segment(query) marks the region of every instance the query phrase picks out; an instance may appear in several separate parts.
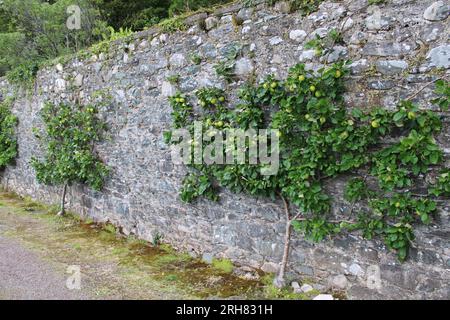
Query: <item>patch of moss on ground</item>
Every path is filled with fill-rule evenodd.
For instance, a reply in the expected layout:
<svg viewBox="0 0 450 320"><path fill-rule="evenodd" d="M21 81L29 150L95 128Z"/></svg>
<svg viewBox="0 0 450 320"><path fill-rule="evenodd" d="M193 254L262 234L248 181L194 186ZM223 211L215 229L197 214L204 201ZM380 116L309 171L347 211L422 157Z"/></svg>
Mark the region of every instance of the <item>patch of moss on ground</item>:
<svg viewBox="0 0 450 320"><path fill-rule="evenodd" d="M8 231L2 233L10 237L18 239L31 249L35 250L48 259L63 265L80 265L96 297L103 299L115 298L126 299L193 299L213 297L237 297L246 298L263 297L262 284L257 281L245 280L225 271L230 271L230 263L222 260L214 267L192 258L189 254L179 253L167 244L155 247L133 236L127 237L119 234L116 228L108 224L97 224L92 221L82 221L79 216L69 213L63 217L56 216L50 207L35 203L31 204L12 194L0 193L0 200L4 205L0 210L0 218L3 224L8 225ZM28 211L23 208L33 207L33 211Z"/></svg>
<svg viewBox="0 0 450 320"><path fill-rule="evenodd" d="M212 267L222 272L226 273L230 273L232 272L234 267L232 262L228 259L213 259L212 262Z"/></svg>

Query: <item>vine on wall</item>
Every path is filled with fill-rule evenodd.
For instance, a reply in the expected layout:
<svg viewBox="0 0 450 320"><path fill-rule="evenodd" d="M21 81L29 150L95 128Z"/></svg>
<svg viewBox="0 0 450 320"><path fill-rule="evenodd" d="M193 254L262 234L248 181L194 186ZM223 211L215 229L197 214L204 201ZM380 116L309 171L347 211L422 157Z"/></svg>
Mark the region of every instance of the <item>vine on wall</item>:
<svg viewBox="0 0 450 320"><path fill-rule="evenodd" d="M202 121L205 131L209 129L239 128L244 129L272 128L279 130L280 146L280 169L276 175L268 176L261 175L260 170L263 165L198 164L192 166L192 172L185 178L181 192L183 201L191 202L202 195L212 200L218 199L218 186L227 188L233 192L280 198L284 201L287 223L283 259L277 280L279 285L283 284L289 249L291 225L312 241L319 241L341 232L352 232L359 230L366 239L381 238L389 248L396 251L400 260L405 260L414 237L414 225L430 223L437 209L437 197L448 197L450 188L450 173L448 169L442 170L434 185L429 186L429 194L424 196L413 193L416 180L443 162L443 155L434 138L441 130L441 120L437 113L430 111L423 111L409 101L401 101L395 110L390 111L379 107L366 112L360 109L347 110L342 99L345 91L343 78L348 74L348 62L339 62L315 72L306 70L304 64L299 64L291 69L287 78L281 82L270 76L257 86L249 85L239 91L240 104L233 108L228 105L225 92L217 88L202 88L196 92L197 99L179 93L170 98L174 128L186 128L193 134L193 120ZM356 203L344 219L334 219L331 209L331 197L326 191L325 185L328 181L343 175L353 176L344 191L347 202ZM433 101L441 110L448 110L450 98L448 81L437 81L436 85L439 98ZM193 104L196 99L203 112L195 113ZM164 135L168 143L171 139L171 135L169 131ZM264 116L267 110L275 110L270 117ZM375 180L376 184L368 184L368 180ZM394 141L387 146L385 141ZM247 141L247 151L251 142Z"/></svg>

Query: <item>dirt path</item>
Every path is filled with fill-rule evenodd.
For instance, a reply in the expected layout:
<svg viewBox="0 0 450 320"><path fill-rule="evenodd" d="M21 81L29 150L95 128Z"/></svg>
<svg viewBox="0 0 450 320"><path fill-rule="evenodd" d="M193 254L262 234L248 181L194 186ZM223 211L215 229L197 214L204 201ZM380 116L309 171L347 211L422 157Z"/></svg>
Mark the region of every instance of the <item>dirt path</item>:
<svg viewBox="0 0 450 320"><path fill-rule="evenodd" d="M54 267L33 252L26 248L18 241L5 238L0 235L0 299L16 299L49 300L56 299L61 300L88 299L90 294L86 289L76 290L69 290L66 286L66 277Z"/></svg>
<svg viewBox="0 0 450 320"><path fill-rule="evenodd" d="M120 237L111 226L101 228L91 222L83 222L71 216L63 218L56 217L48 208L30 201L23 200L11 194L0 192L0 299L190 299L224 297L239 297L244 298L261 297L261 282L242 279L191 258L190 255L177 253L167 246L156 249L137 239ZM71 275L66 272L69 266L74 266L81 271L81 289L69 290L66 286L67 278Z"/></svg>

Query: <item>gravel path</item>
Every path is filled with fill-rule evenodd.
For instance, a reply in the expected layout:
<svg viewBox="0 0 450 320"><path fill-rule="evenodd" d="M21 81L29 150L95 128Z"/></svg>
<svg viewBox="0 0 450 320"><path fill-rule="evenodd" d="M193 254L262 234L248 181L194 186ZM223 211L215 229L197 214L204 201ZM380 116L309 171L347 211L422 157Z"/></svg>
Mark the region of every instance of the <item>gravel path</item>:
<svg viewBox="0 0 450 320"><path fill-rule="evenodd" d="M9 299L20 300L25 299L40 300L44 299L49 300L55 299L59 300L88 299L89 295L81 290L70 290L66 288L66 280L68 275L61 274L56 268L49 263L45 261L35 253L26 248L15 240L9 239L2 236L2 227L0 224L0 299Z"/></svg>
<svg viewBox="0 0 450 320"><path fill-rule="evenodd" d="M0 299L63 300L77 300L92 299L97 300L136 299L140 300L157 299L167 300L208 298L223 295L252 297L259 293L256 282L243 280L220 272L195 260L186 259L185 255L153 248L131 237L123 238L93 225L82 224L76 219L70 217L60 218L48 213L46 208L29 201L22 200L13 195L0 192ZM72 265L79 267L81 272L80 290L69 290L66 286L67 279L73 275L65 272Z"/></svg>

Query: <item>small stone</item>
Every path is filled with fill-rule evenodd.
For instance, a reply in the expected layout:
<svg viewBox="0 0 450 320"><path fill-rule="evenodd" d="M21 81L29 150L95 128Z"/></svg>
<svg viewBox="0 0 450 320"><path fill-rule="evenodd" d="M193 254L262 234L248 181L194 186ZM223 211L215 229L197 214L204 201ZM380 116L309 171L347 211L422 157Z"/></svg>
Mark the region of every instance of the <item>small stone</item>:
<svg viewBox="0 0 450 320"><path fill-rule="evenodd" d="M343 46L336 46L332 49L334 50L328 55L327 60L328 63L332 63L344 58L347 56L348 52L347 48Z"/></svg>
<svg viewBox="0 0 450 320"><path fill-rule="evenodd" d="M251 60L247 58L242 58L238 60L237 60L235 64L235 74L238 76L244 77L250 75L254 70L254 66Z"/></svg>
<svg viewBox="0 0 450 320"><path fill-rule="evenodd" d="M168 35L166 34L162 34L159 36L159 40L162 42L160 43L166 43L168 39Z"/></svg>
<svg viewBox="0 0 450 320"><path fill-rule="evenodd" d="M270 45L274 46L279 44L283 42L282 38L278 36L274 37L269 40Z"/></svg>
<svg viewBox="0 0 450 320"><path fill-rule="evenodd" d="M270 273L274 273L278 272L279 268L279 265L271 262L266 262L262 265L261 269L263 272Z"/></svg>
<svg viewBox="0 0 450 320"><path fill-rule="evenodd" d="M387 17L381 16L380 12L377 12L367 18L366 19L365 23L368 30L388 30L391 24L391 19Z"/></svg>
<svg viewBox="0 0 450 320"><path fill-rule="evenodd" d="M166 97L168 97L172 96L176 94L176 89L170 82L166 81L165 80L162 84L161 90L161 94Z"/></svg>
<svg viewBox="0 0 450 320"><path fill-rule="evenodd" d="M120 101L124 101L126 96L125 92L122 90L116 90L115 94L115 98Z"/></svg>
<svg viewBox="0 0 450 320"><path fill-rule="evenodd" d="M58 63L56 66L56 70L60 72L64 71L63 70L63 68L62 64Z"/></svg>
<svg viewBox="0 0 450 320"><path fill-rule="evenodd" d="M160 43L159 39L156 37L155 38L154 37L150 43L152 47L158 46Z"/></svg>
<svg viewBox="0 0 450 320"><path fill-rule="evenodd" d="M356 31L358 32L353 33L350 39L350 44L353 44L358 45L364 43L367 39L367 34L363 32L359 31Z"/></svg>
<svg viewBox="0 0 450 320"><path fill-rule="evenodd" d="M290 30L289 37L290 39L297 42L301 42L304 41L307 35L307 33L303 30L292 30L291 32Z"/></svg>
<svg viewBox="0 0 450 320"><path fill-rule="evenodd" d="M427 56L427 59L429 59L431 63L431 65L435 67L450 68L450 45L444 45L431 49Z"/></svg>
<svg viewBox="0 0 450 320"><path fill-rule="evenodd" d="M353 263L354 264L350 265L349 270L350 274L357 276L361 276L365 273L364 272L360 265Z"/></svg>
<svg viewBox="0 0 450 320"><path fill-rule="evenodd" d="M244 34L246 34L250 32L251 30L251 26L244 26L242 29L241 33Z"/></svg>
<svg viewBox="0 0 450 320"><path fill-rule="evenodd" d="M328 29L324 27L323 28L319 28L314 31L311 35L313 39L315 39L317 35L320 38L324 38L326 37L328 33Z"/></svg>
<svg viewBox="0 0 450 320"><path fill-rule="evenodd" d="M407 54L416 49L417 45L413 43L403 43L388 42L384 43L368 43L363 47L362 54L370 56L398 56L403 54Z"/></svg>
<svg viewBox="0 0 450 320"><path fill-rule="evenodd" d="M280 1L282 2L277 2L275 6L275 10L281 13L290 13L292 9L292 7L290 3L286 1Z"/></svg>
<svg viewBox="0 0 450 320"><path fill-rule="evenodd" d="M203 261L208 264L211 264L213 260L213 255L210 253L203 253L202 256L202 261Z"/></svg>
<svg viewBox="0 0 450 320"><path fill-rule="evenodd" d="M314 21L313 22L315 25L320 24L324 22L329 19L329 14L326 12L322 12L318 11L320 12L313 13L308 16L308 20Z"/></svg>
<svg viewBox="0 0 450 320"><path fill-rule="evenodd" d="M408 63L402 60L385 60L383 61L379 61L376 63L376 67L379 72L385 75L392 75L397 74L402 72L406 69L408 68Z"/></svg>
<svg viewBox="0 0 450 320"><path fill-rule="evenodd" d="M271 62L271 63L276 64L282 64L284 62L283 57L277 54L275 54L272 59Z"/></svg>
<svg viewBox="0 0 450 320"><path fill-rule="evenodd" d="M243 8L238 12L237 17L238 18L243 21L245 21L251 19L252 15L253 15L254 9L250 7L251 8Z"/></svg>
<svg viewBox="0 0 450 320"><path fill-rule="evenodd" d="M327 290L327 286L324 285L319 283L315 283L312 285L314 290L316 290L320 292L323 292Z"/></svg>
<svg viewBox="0 0 450 320"><path fill-rule="evenodd" d="M438 23L434 23L429 26L425 26L423 30L420 33L420 37L423 41L427 42L431 42L437 40L440 34L442 34L443 30L443 25Z"/></svg>
<svg viewBox="0 0 450 320"><path fill-rule="evenodd" d="M295 292L295 290L300 290L300 286L298 282L295 281L291 283L291 285Z"/></svg>
<svg viewBox="0 0 450 320"><path fill-rule="evenodd" d="M361 59L356 61L355 61L350 64L350 70L351 74L356 75L360 74L368 70L369 68L369 64L367 59Z"/></svg>
<svg viewBox="0 0 450 320"><path fill-rule="evenodd" d="M57 79L55 82L55 90L58 92L64 91L66 87L66 83L64 79Z"/></svg>
<svg viewBox="0 0 450 320"><path fill-rule="evenodd" d="M223 16L221 17L219 22L222 24L232 23L233 21L233 16L231 15L225 15L227 16Z"/></svg>
<svg viewBox="0 0 450 320"><path fill-rule="evenodd" d="M147 40L143 40L139 45L140 48L146 48L148 45L148 41Z"/></svg>
<svg viewBox="0 0 450 320"><path fill-rule="evenodd" d="M300 292L307 293L313 291L314 289L311 285L307 284L303 284L300 289L302 291Z"/></svg>
<svg viewBox="0 0 450 320"><path fill-rule="evenodd" d="M314 60L313 59L316 55L316 54L315 50L311 49L309 50L307 50L303 51L299 58L300 63L301 62L308 61Z"/></svg>
<svg viewBox="0 0 450 320"><path fill-rule="evenodd" d="M372 80L368 82L368 87L369 89L380 90L388 90L394 87L394 82L389 80L384 81L382 80Z"/></svg>
<svg viewBox="0 0 450 320"><path fill-rule="evenodd" d="M349 17L349 18L344 21L341 25L342 30L345 31L349 30L354 24L354 23L353 19Z"/></svg>
<svg viewBox="0 0 450 320"><path fill-rule="evenodd" d="M74 80L75 87L76 86L81 87L83 84L83 75L81 74L77 74Z"/></svg>
<svg viewBox="0 0 450 320"><path fill-rule="evenodd" d="M169 60L170 65L174 67L183 67L186 63L186 59L183 54L179 53L176 53L172 55Z"/></svg>
<svg viewBox="0 0 450 320"><path fill-rule="evenodd" d="M348 280L347 279L344 275L338 275L332 278L330 283L332 287L341 290L345 290L348 284Z"/></svg>
<svg viewBox="0 0 450 320"><path fill-rule="evenodd" d="M437 1L432 4L425 10L423 15L424 19L431 21L438 21L443 20L447 18L450 12L450 6L442 1Z"/></svg>
<svg viewBox="0 0 450 320"><path fill-rule="evenodd" d="M210 30L214 28L218 25L219 21L216 17L209 17L205 19L205 26L206 30Z"/></svg>
<svg viewBox="0 0 450 320"><path fill-rule="evenodd" d="M333 296L329 294L321 294L317 295L317 296L312 299L314 300L334 300Z"/></svg>

